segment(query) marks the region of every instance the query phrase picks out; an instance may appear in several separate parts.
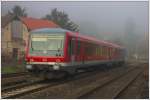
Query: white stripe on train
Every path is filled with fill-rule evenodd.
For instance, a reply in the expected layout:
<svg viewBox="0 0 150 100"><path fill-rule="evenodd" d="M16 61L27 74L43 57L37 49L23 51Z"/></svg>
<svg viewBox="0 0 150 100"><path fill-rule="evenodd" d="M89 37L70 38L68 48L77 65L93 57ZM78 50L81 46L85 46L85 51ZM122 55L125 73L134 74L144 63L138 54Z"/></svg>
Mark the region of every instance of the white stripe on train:
<svg viewBox="0 0 150 100"><path fill-rule="evenodd" d="M84 66L89 65L94 65L98 64L109 63L123 61L123 59L122 59L118 60L102 60L98 61L100 60L96 61L91 61L77 62L72 62L64 63L60 62L62 63L50 62L29 62L26 64L32 64L30 65L34 64L32 65L36 64L47 65L53 65L51 66L55 65L59 65L64 67L71 66L75 66L86 65Z"/></svg>

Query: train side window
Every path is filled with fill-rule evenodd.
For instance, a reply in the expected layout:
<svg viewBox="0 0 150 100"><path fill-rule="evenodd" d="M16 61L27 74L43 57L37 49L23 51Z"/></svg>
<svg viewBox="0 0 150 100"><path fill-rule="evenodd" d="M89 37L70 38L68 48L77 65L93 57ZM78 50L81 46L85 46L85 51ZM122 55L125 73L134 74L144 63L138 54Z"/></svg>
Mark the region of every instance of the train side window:
<svg viewBox="0 0 150 100"><path fill-rule="evenodd" d="M77 43L77 55L80 55L81 49L81 42L79 40Z"/></svg>
<svg viewBox="0 0 150 100"><path fill-rule="evenodd" d="M105 52L106 54L105 50L105 47L103 47L103 53L105 57Z"/></svg>
<svg viewBox="0 0 150 100"><path fill-rule="evenodd" d="M90 44L90 54L92 57L93 53L93 46L94 45Z"/></svg>
<svg viewBox="0 0 150 100"><path fill-rule="evenodd" d="M87 54L89 57L90 53L90 48L89 50L90 46L88 42L86 49L87 50Z"/></svg>
<svg viewBox="0 0 150 100"><path fill-rule="evenodd" d="M112 54L112 49L110 47L109 50L110 55L109 55L111 58Z"/></svg>
<svg viewBox="0 0 150 100"><path fill-rule="evenodd" d="M98 45L94 44L94 56L98 55L96 53L97 46Z"/></svg>
<svg viewBox="0 0 150 100"><path fill-rule="evenodd" d="M87 55L87 46L86 41L84 45L86 46L84 46L85 50L85 55Z"/></svg>
<svg viewBox="0 0 150 100"><path fill-rule="evenodd" d="M103 52L104 56L106 55L106 51L104 46L103 48Z"/></svg>
<svg viewBox="0 0 150 100"><path fill-rule="evenodd" d="M102 56L102 47L99 47L99 55Z"/></svg>
<svg viewBox="0 0 150 100"><path fill-rule="evenodd" d="M93 49L90 42L89 44L88 42L88 47L87 48L89 57L90 56L92 55L92 49Z"/></svg>
<svg viewBox="0 0 150 100"><path fill-rule="evenodd" d="M97 56L99 56L99 46L97 46Z"/></svg>
<svg viewBox="0 0 150 100"><path fill-rule="evenodd" d="M110 55L112 58L112 48L110 48Z"/></svg>
<svg viewBox="0 0 150 100"><path fill-rule="evenodd" d="M96 47L96 54L98 57L98 44Z"/></svg>
<svg viewBox="0 0 150 100"><path fill-rule="evenodd" d="M93 56L94 48L92 42L90 45L90 55Z"/></svg>
<svg viewBox="0 0 150 100"><path fill-rule="evenodd" d="M104 55L104 46L102 46L101 51L102 49L101 54L103 57Z"/></svg>
<svg viewBox="0 0 150 100"><path fill-rule="evenodd" d="M104 47L102 45L101 50L101 54L103 57L104 53Z"/></svg>
<svg viewBox="0 0 150 100"><path fill-rule="evenodd" d="M93 49L92 54L94 57L95 53L95 45L93 45Z"/></svg>
<svg viewBox="0 0 150 100"><path fill-rule="evenodd" d="M104 46L103 53L104 51L104 56L106 56L106 48Z"/></svg>
<svg viewBox="0 0 150 100"><path fill-rule="evenodd" d="M107 58L109 55L109 49L110 48L106 47L107 54Z"/></svg>
<svg viewBox="0 0 150 100"><path fill-rule="evenodd" d="M97 48L96 46L96 52L95 50L96 53L96 57L97 55Z"/></svg>
<svg viewBox="0 0 150 100"><path fill-rule="evenodd" d="M116 52L116 49L114 47L113 49L113 53L115 56Z"/></svg>
<svg viewBox="0 0 150 100"><path fill-rule="evenodd" d="M106 56L108 56L108 48L106 47L105 46L106 50Z"/></svg>
<svg viewBox="0 0 150 100"><path fill-rule="evenodd" d="M102 47L98 47L98 56L100 56L100 51L101 53L100 48Z"/></svg>
<svg viewBox="0 0 150 100"><path fill-rule="evenodd" d="M102 47L100 45L99 50L99 56L103 55L102 54Z"/></svg>
<svg viewBox="0 0 150 100"><path fill-rule="evenodd" d="M87 55L89 56L91 51L89 42L87 45L86 51L87 49Z"/></svg>
<svg viewBox="0 0 150 100"><path fill-rule="evenodd" d="M105 48L105 56L107 56L107 48L105 46L104 50Z"/></svg>
<svg viewBox="0 0 150 100"><path fill-rule="evenodd" d="M110 50L108 46L107 51L107 55L109 58L110 52Z"/></svg>
<svg viewBox="0 0 150 100"><path fill-rule="evenodd" d="M108 51L109 48L107 46L106 50L107 48L107 58L109 55L109 49Z"/></svg>
<svg viewBox="0 0 150 100"><path fill-rule="evenodd" d="M108 55L108 51L107 47L105 47L106 55L107 56Z"/></svg>

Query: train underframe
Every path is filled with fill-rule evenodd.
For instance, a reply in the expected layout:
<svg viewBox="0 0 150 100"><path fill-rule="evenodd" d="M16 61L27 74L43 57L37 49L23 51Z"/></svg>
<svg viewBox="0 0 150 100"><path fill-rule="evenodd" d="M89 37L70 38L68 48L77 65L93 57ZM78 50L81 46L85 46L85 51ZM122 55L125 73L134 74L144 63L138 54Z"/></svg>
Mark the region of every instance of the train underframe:
<svg viewBox="0 0 150 100"><path fill-rule="evenodd" d="M96 68L103 66L120 66L124 64L126 62L123 60L119 60L121 61L114 61L108 62L108 61L106 62L94 64L84 64L80 65L68 66L60 66L62 65L56 66L59 68L55 68L55 66L54 65L44 64L28 64L27 63L26 68L28 71L29 72L34 76L39 77L43 77L47 79L56 78L58 78L63 77L68 75L72 75L77 74L75 73L79 71L77 70L85 70L89 69ZM95 67L92 66L97 66Z"/></svg>

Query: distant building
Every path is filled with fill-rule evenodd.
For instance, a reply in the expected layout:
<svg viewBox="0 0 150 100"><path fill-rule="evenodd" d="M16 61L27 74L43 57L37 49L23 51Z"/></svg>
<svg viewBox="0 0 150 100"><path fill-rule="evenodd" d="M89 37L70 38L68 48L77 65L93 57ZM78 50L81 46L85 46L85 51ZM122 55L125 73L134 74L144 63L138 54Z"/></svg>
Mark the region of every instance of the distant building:
<svg viewBox="0 0 150 100"><path fill-rule="evenodd" d="M27 41L29 34L30 31L38 28L52 28L56 27L54 28L60 27L54 23L54 22L46 20L31 18L24 17L20 17L12 15L8 14L10 15L2 16L1 20L2 22L1 27L2 25L1 32L2 32L1 35L1 46L2 60L5 59L5 56L8 60L8 58L13 59L11 58L15 59L19 58L19 56L24 54L26 41Z"/></svg>

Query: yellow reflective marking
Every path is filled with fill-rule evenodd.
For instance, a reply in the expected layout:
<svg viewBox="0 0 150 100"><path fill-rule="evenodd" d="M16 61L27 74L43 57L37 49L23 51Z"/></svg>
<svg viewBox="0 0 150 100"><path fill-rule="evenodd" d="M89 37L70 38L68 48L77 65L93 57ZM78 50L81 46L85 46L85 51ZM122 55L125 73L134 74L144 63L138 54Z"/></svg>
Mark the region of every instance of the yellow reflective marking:
<svg viewBox="0 0 150 100"><path fill-rule="evenodd" d="M47 41L47 38L32 38L32 41Z"/></svg>
<svg viewBox="0 0 150 100"><path fill-rule="evenodd" d="M37 35L32 35L32 41L46 41L52 39L62 39L60 40L64 39L64 36L60 35L41 35L35 34Z"/></svg>

